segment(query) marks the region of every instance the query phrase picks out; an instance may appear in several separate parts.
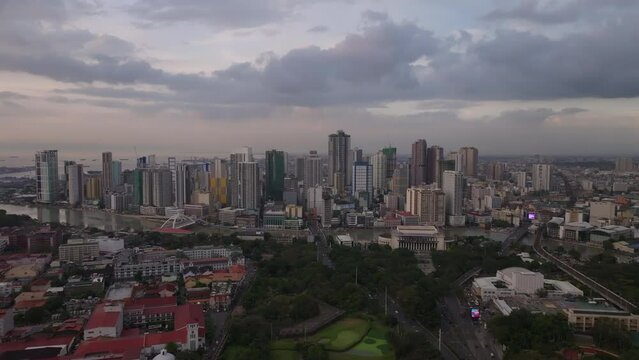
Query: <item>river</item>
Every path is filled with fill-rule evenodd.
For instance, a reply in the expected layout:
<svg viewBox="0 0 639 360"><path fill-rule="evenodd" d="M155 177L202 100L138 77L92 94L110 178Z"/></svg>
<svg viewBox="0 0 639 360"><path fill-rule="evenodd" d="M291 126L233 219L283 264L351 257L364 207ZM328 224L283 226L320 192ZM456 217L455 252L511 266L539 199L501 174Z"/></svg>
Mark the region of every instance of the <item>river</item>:
<svg viewBox="0 0 639 360"><path fill-rule="evenodd" d="M67 224L72 226L93 227L107 231L116 231L128 228L138 231L143 230L148 230L159 227L161 224L156 220L116 214L111 213L95 209L74 209L46 206L37 206L0 204L0 209L6 210L8 214L27 215L41 222L55 222Z"/></svg>

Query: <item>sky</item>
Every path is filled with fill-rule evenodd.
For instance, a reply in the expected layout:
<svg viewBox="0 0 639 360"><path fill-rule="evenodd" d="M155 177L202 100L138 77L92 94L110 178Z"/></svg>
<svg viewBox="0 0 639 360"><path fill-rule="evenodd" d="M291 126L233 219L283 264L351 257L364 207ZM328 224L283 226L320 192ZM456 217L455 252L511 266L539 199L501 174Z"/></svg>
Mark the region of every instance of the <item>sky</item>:
<svg viewBox="0 0 639 360"><path fill-rule="evenodd" d="M326 153L328 135L341 128L351 135L351 143L369 153L391 144L407 155L411 143L421 138L450 150L463 146L476 146L482 155L638 155L639 145L639 1L629 0L107 0L0 0L0 159L12 155L29 156L38 149L59 149L62 157L96 157L101 151L113 151L116 157L150 154L183 156L223 156L246 144L257 153L273 148L301 154L313 149Z"/></svg>

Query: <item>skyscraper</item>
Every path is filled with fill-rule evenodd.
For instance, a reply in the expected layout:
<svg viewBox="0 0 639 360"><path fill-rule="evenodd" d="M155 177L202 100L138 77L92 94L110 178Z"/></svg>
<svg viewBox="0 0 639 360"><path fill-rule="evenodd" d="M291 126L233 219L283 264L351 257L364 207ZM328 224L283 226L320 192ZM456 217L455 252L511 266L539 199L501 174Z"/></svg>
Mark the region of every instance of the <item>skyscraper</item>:
<svg viewBox="0 0 639 360"><path fill-rule="evenodd" d="M503 180L504 175L506 170L505 163L501 162L492 162L487 165L486 170L486 177L490 180L496 180L498 181Z"/></svg>
<svg viewBox="0 0 639 360"><path fill-rule="evenodd" d="M635 166L631 157L620 157L616 159L615 164L615 171L618 172L631 172L635 170Z"/></svg>
<svg viewBox="0 0 639 360"><path fill-rule="evenodd" d="M386 160L386 172L385 177L388 182L391 178L394 172L397 162L397 149L394 147L386 147L388 148L383 148L382 151L384 153Z"/></svg>
<svg viewBox="0 0 639 360"><path fill-rule="evenodd" d="M122 162L120 161L113 161L112 164L112 184L114 188L114 190L118 186L122 184Z"/></svg>
<svg viewBox="0 0 639 360"><path fill-rule="evenodd" d="M70 206L74 207L82 205L84 197L84 189L83 170L83 166L80 164L70 164L65 167L65 171L67 174L67 192L68 196L67 199Z"/></svg>
<svg viewBox="0 0 639 360"><path fill-rule="evenodd" d="M230 199L230 203L232 207L240 207L239 189L240 188L239 177L238 170L239 172L239 164L245 162L254 162L253 157L252 148L244 146L238 151L230 155L229 167L230 171L229 173Z"/></svg>
<svg viewBox="0 0 639 360"><path fill-rule="evenodd" d="M409 182L410 186L416 186L428 183L427 175L428 173L428 150L426 140L420 139L413 143L412 147L410 165L410 173Z"/></svg>
<svg viewBox="0 0 639 360"><path fill-rule="evenodd" d="M369 208L372 202L373 190L373 173L372 166L368 162L358 161L353 164L352 177L352 185L351 194L355 197L366 203L364 207Z"/></svg>
<svg viewBox="0 0 639 360"><path fill-rule="evenodd" d="M304 158L305 161L303 165L304 169L304 176L303 174L304 184L305 188L313 187L321 184L321 159L315 150L310 150L309 155Z"/></svg>
<svg viewBox="0 0 639 360"><path fill-rule="evenodd" d="M551 166L547 164L534 164L532 167L532 185L534 191L550 191Z"/></svg>
<svg viewBox="0 0 639 360"><path fill-rule="evenodd" d="M446 222L446 197L444 192L439 189L426 189L422 192L419 217L420 225L440 226L444 226Z"/></svg>
<svg viewBox="0 0 639 360"><path fill-rule="evenodd" d="M266 180L265 178L266 198L269 200L281 201L284 189L285 165L285 157L283 151L272 150L266 151L265 158L265 164Z"/></svg>
<svg viewBox="0 0 639 360"><path fill-rule="evenodd" d="M103 199L105 199L107 194L113 191L113 169L112 152L102 152L102 185Z"/></svg>
<svg viewBox="0 0 639 360"><path fill-rule="evenodd" d="M343 190L352 181L348 177L350 170L348 170L349 164L350 139L350 135L346 134L343 130L339 130L337 133L329 135L328 148L328 168L329 184L339 189Z"/></svg>
<svg viewBox="0 0 639 360"><path fill-rule="evenodd" d="M476 177L478 173L478 150L474 147L461 147L457 153L456 166L456 170L462 172L462 174L468 177Z"/></svg>
<svg viewBox="0 0 639 360"><path fill-rule="evenodd" d="M441 188L441 182L439 181L440 167L440 161L444 160L444 155L443 148L435 145L428 148L426 164L427 165L426 182L427 184L431 184L436 183L439 188Z"/></svg>
<svg viewBox="0 0 639 360"><path fill-rule="evenodd" d="M44 150L36 153L35 157L36 169L36 201L40 203L53 203L57 201L58 193L58 155L57 150Z"/></svg>
<svg viewBox="0 0 639 360"><path fill-rule="evenodd" d="M158 207L165 207L173 205L172 196L172 176L171 171L167 168L156 168L149 171L152 176L152 205Z"/></svg>
<svg viewBox="0 0 639 360"><path fill-rule="evenodd" d="M459 226L464 225L465 219L462 212L463 208L463 176L460 172L447 170L443 175L443 188L446 198L446 210L449 217L449 224L453 226Z"/></svg>
<svg viewBox="0 0 639 360"><path fill-rule="evenodd" d="M399 163L396 167L394 171L393 175L390 181L390 189L391 193L397 194L402 196L405 194L408 187L409 168L408 164L404 163Z"/></svg>
<svg viewBox="0 0 639 360"><path fill-rule="evenodd" d="M305 167L306 157L298 157L297 159L296 157L295 168L295 177L296 177L298 181L303 181L306 179L304 178L305 172Z"/></svg>
<svg viewBox="0 0 639 360"><path fill-rule="evenodd" d="M379 151L371 156L371 164L373 168L373 186L374 190L378 193L384 193L387 187L386 170L387 163L386 156L383 151Z"/></svg>
<svg viewBox="0 0 639 360"><path fill-rule="evenodd" d="M238 186L237 195L238 193L237 206L238 208L251 209L259 209L260 205L259 169L257 162L241 162L237 164Z"/></svg>
<svg viewBox="0 0 639 360"><path fill-rule="evenodd" d="M172 179L172 198L173 206L177 207L177 197L176 195L178 190L177 187L177 161L175 157L168 157L168 168L171 173Z"/></svg>

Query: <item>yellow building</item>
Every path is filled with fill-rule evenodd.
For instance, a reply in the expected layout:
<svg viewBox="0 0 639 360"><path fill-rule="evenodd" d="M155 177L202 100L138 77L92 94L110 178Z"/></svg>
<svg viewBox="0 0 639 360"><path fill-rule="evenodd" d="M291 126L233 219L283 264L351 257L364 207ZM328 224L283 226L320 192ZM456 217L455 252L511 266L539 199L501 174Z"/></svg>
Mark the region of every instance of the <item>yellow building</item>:
<svg viewBox="0 0 639 360"><path fill-rule="evenodd" d="M99 176L87 176L85 184L85 198L89 200L96 200L100 199L102 195L101 184L101 180Z"/></svg>
<svg viewBox="0 0 639 360"><path fill-rule="evenodd" d="M222 206L226 206L228 203L228 177L210 177L210 190L214 202L219 202Z"/></svg>

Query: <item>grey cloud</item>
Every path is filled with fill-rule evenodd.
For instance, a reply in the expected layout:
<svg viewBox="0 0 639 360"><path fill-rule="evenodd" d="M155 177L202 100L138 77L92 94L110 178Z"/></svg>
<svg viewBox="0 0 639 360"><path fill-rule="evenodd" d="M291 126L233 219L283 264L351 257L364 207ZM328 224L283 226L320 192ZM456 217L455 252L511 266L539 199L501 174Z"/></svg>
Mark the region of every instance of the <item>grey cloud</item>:
<svg viewBox="0 0 639 360"><path fill-rule="evenodd" d="M28 99L29 97L25 95L19 93L8 91L0 91L0 100L6 100L13 99L13 100L17 99L19 100Z"/></svg>
<svg viewBox="0 0 639 360"><path fill-rule="evenodd" d="M71 17L81 15L94 15L102 12L102 6L98 1L92 0L2 0L0 3L0 22L5 21L47 21L55 23L59 23L64 22Z"/></svg>
<svg viewBox="0 0 639 360"><path fill-rule="evenodd" d="M496 9L481 17L485 20L493 21L498 20L521 20L538 24L549 25L561 24L573 22L593 15L597 18L601 18L598 13L637 5L636 0L569 0L559 1L521 0L512 7L504 9Z"/></svg>
<svg viewBox="0 0 639 360"><path fill-rule="evenodd" d="M501 123L517 123L525 125L532 125L534 126L542 124L549 118L556 115L570 115L588 111L586 109L576 108L566 108L558 110L547 108L533 108L531 109L518 109L501 112L498 116L484 118L484 120L500 122Z"/></svg>
<svg viewBox="0 0 639 360"><path fill-rule="evenodd" d="M318 25L308 29L307 32L312 33L319 33L326 32L329 30L327 26L322 25Z"/></svg>
<svg viewBox="0 0 639 360"><path fill-rule="evenodd" d="M367 10L362 13L362 17L366 20L372 22L383 22L388 20L388 14L383 12L379 12L371 10Z"/></svg>
<svg viewBox="0 0 639 360"><path fill-rule="evenodd" d="M381 22L364 28L362 33L349 35L332 47L324 49L312 46L292 50L280 56L270 53L261 55L256 62L260 64L240 63L209 74L175 74L157 68L135 56L135 50L124 41L116 38L105 39L85 31L49 31L36 27L17 41L11 33L0 34L0 70L32 73L65 82L88 84L98 82L117 85L151 84L165 88L168 93L147 95L147 101L218 104L257 104L315 106L373 105L396 100L475 100L546 99L590 97L609 98L639 96L639 48L627 45L634 43L639 26L629 15L607 25L556 38L515 31L497 31L496 36L473 42L467 39L464 51L453 51L457 42L435 37L432 33L412 23ZM112 49L120 49L120 58L106 56ZM86 51L70 51L74 46ZM87 56L92 56L91 61L82 60ZM102 96L111 97L102 90Z"/></svg>
<svg viewBox="0 0 639 360"><path fill-rule="evenodd" d="M254 27L266 24L282 19L287 14L281 1L273 0L254 1L250 0L235 0L231 1L223 0L139 0L129 8L130 12L146 21L147 26L188 21L195 21L216 28L239 28Z"/></svg>

